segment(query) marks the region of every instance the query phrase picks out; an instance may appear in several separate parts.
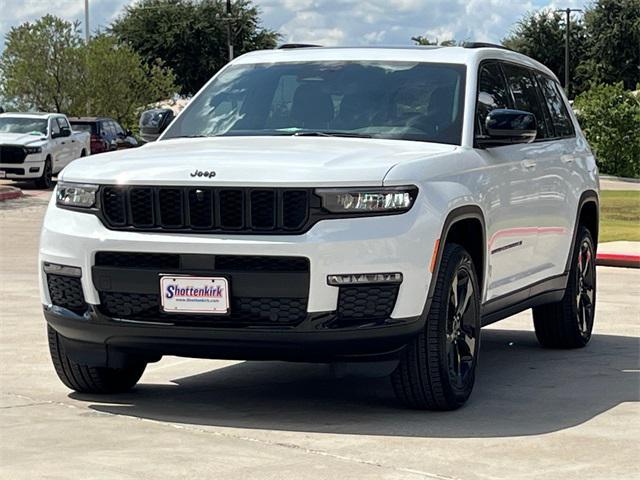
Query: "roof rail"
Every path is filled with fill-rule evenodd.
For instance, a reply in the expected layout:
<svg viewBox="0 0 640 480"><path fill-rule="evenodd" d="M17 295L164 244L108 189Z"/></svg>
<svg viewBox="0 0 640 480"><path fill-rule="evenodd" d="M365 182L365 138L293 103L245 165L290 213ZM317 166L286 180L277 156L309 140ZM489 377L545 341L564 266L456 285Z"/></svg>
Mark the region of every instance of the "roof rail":
<svg viewBox="0 0 640 480"><path fill-rule="evenodd" d="M285 44L281 45L276 49L287 49L306 48L317 48L322 47L322 45L312 44L295 43L291 43L289 44Z"/></svg>
<svg viewBox="0 0 640 480"><path fill-rule="evenodd" d="M512 50L502 45L484 42L464 42L462 46L465 48L494 48L512 51Z"/></svg>

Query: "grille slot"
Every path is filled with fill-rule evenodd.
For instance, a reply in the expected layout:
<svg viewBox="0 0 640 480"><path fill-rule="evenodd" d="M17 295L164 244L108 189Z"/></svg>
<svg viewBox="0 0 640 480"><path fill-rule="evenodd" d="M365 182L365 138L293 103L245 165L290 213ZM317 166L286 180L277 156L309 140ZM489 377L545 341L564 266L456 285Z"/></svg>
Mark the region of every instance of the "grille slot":
<svg viewBox="0 0 640 480"><path fill-rule="evenodd" d="M199 233L206 232L233 233L293 233L303 231L309 222L311 209L312 190L299 189L235 188L150 187L138 186L125 187L107 186L101 189L100 200L100 209L101 217L106 226L113 229L155 231L162 230Z"/></svg>
<svg viewBox="0 0 640 480"><path fill-rule="evenodd" d="M81 282L80 278L51 274L47 274L47 284L51 301L53 305L59 306L78 313L83 313L87 308L84 298Z"/></svg>
<svg viewBox="0 0 640 480"><path fill-rule="evenodd" d="M95 266L106 266L130 268L177 269L180 265L180 258L178 254L146 253L111 252L97 252L95 259Z"/></svg>

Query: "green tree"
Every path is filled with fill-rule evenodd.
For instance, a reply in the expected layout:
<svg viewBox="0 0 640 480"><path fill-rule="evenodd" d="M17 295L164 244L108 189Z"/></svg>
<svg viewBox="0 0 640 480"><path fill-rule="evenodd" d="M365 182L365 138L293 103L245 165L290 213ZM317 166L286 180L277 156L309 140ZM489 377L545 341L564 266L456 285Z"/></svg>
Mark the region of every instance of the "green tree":
<svg viewBox="0 0 640 480"><path fill-rule="evenodd" d="M512 32L501 42L505 47L528 56L540 62L552 70L560 80L564 84L565 70L565 40L566 24L565 15L548 9L544 9L536 12L529 13L517 23ZM575 14L571 21L570 36L570 73L572 92L582 92L586 86L575 79L575 74L578 63L584 58L586 33L582 22L575 20Z"/></svg>
<svg viewBox="0 0 640 480"><path fill-rule="evenodd" d="M598 85L581 94L575 99L574 108L577 113L581 126L598 161L600 172L627 177L640 177L640 99L638 95L624 89L623 81L613 85Z"/></svg>
<svg viewBox="0 0 640 480"><path fill-rule="evenodd" d="M626 89L633 89L640 81L640 0L599 0L585 12L584 19L585 28L588 33L584 58L578 70L578 75L583 81L595 84L600 83L614 83L622 80Z"/></svg>
<svg viewBox="0 0 640 480"><path fill-rule="evenodd" d="M25 23L17 27L12 28L6 36L5 48L0 57L0 94L11 102L15 108L25 110L35 109L42 111L64 112L74 110L77 104L82 72L81 40L79 35L77 23L71 23L50 15L46 15L34 23Z"/></svg>
<svg viewBox="0 0 640 480"><path fill-rule="evenodd" d="M225 2L200 0L143 0L126 7L124 13L110 27L111 32L134 49L149 63L161 58L176 74L176 80L183 94L192 94L201 88L228 60ZM237 55L256 49L267 49L275 47L279 34L261 27L259 21L259 10L248 0L233 1L231 14L233 29L233 43Z"/></svg>
<svg viewBox="0 0 640 480"><path fill-rule="evenodd" d="M173 72L159 61L148 64L129 46L119 44L113 36L101 35L92 39L84 50L86 60L85 77L82 94L86 104L94 114L112 117L128 128L135 128L140 108L157 101L169 98L175 94L177 89Z"/></svg>

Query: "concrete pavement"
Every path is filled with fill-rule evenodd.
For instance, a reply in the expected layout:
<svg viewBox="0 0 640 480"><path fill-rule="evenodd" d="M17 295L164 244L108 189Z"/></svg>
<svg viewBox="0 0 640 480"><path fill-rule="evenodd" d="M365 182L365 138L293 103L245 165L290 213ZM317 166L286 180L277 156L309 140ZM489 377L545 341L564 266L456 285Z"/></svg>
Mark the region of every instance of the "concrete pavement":
<svg viewBox="0 0 640 480"><path fill-rule="evenodd" d="M169 357L149 367L136 390L125 395L104 397L73 394L58 381L48 358L45 331L37 292L36 265L37 238L46 198L32 197L0 203L0 478L166 479L171 478L259 479L415 479L561 479L637 479L640 430L640 270L598 267L598 307L594 339L586 349L571 351L548 351L537 347L529 313L520 314L483 331L480 366L474 396L465 408L451 413L417 412L396 408L387 378L335 378L330 367L323 365L195 360Z"/></svg>

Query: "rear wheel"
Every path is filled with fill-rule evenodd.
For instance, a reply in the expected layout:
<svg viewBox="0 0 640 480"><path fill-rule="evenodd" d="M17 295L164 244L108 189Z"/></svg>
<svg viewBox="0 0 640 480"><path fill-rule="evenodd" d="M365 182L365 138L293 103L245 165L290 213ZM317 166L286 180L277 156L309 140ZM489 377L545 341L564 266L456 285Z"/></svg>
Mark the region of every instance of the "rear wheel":
<svg viewBox="0 0 640 480"><path fill-rule="evenodd" d="M595 246L590 232L586 227L581 227L576 242L567 286L562 301L533 308L533 316L536 335L540 344L545 347L552 348L580 348L585 346L590 340L594 322L596 298L596 291Z"/></svg>
<svg viewBox="0 0 640 480"><path fill-rule="evenodd" d="M53 177L52 168L52 163L49 157L45 161L45 163L42 174L35 182L37 187L44 189L48 189L52 188L53 184L52 175Z"/></svg>
<svg viewBox="0 0 640 480"><path fill-rule="evenodd" d="M430 309L427 316L424 330L406 347L397 368L392 375L392 382L397 398L411 408L439 410L451 410L461 407L469 397L473 388L479 349L480 331L479 291L477 277L471 256L464 248L456 244L447 244L444 249Z"/></svg>
<svg viewBox="0 0 640 480"><path fill-rule="evenodd" d="M146 362L133 362L124 368L93 367L77 363L66 354L64 347L57 332L52 327L48 326L48 340L51 357L57 374L61 381L69 388L81 393L104 394L122 393L128 391L138 382L146 367Z"/></svg>

